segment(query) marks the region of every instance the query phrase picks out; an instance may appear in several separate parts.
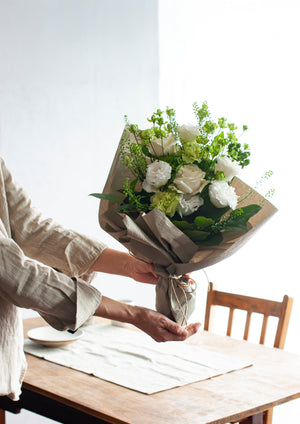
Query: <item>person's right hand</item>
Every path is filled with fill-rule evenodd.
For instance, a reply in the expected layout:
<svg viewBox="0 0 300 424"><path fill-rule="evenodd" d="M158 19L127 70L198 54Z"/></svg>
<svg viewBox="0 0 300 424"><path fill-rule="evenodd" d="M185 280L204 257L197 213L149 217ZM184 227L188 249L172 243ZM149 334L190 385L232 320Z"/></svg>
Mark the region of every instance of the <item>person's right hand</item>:
<svg viewBox="0 0 300 424"><path fill-rule="evenodd" d="M187 326L183 327L177 323L171 320L162 314L153 310L145 308L139 307L132 307L138 309L131 323L146 333L158 342L173 341L181 341L185 340L197 332L200 326L200 323L194 323Z"/></svg>
<svg viewBox="0 0 300 424"><path fill-rule="evenodd" d="M95 315L105 318L130 323L149 335L158 342L173 341L183 341L197 332L200 326L200 323L194 323L184 327L171 320L159 312L140 306L130 305L116 301L116 300L103 296L100 304L95 312Z"/></svg>

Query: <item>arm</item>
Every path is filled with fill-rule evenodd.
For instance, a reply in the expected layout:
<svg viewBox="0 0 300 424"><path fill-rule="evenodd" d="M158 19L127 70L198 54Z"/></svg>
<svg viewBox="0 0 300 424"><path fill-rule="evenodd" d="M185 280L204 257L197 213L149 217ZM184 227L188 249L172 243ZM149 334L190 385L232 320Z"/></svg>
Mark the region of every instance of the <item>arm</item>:
<svg viewBox="0 0 300 424"><path fill-rule="evenodd" d="M95 311L101 300L101 293L95 288L79 278L73 279L62 273L56 271L49 267L45 266L26 257L18 245L12 239L0 236L0 300L20 307L33 309L39 313L51 325L59 330L68 329L75 330L85 322Z"/></svg>
<svg viewBox="0 0 300 424"><path fill-rule="evenodd" d="M152 284L156 284L158 280L158 275L155 273L154 266L155 265L144 262L125 252L115 250L110 248L106 248L97 259L91 267L90 270L93 271L101 272L129 277L137 281Z"/></svg>
<svg viewBox="0 0 300 424"><path fill-rule="evenodd" d="M32 205L31 200L27 194L14 180L2 159L0 157L0 178L3 182L5 195L3 207L4 218L6 222L8 237L11 237L27 256L58 270L71 277L80 277L88 280L90 276L87 272L91 265L102 252L106 245L93 238L85 236L74 231L68 230L51 219L45 219L40 212Z"/></svg>
<svg viewBox="0 0 300 424"><path fill-rule="evenodd" d="M96 310L95 315L98 316L132 324L149 335L158 342L173 341L183 341L198 331L200 324L198 323L191 324L184 328L178 324L172 321L163 315L155 311L143 307L124 304L103 296L100 304Z"/></svg>

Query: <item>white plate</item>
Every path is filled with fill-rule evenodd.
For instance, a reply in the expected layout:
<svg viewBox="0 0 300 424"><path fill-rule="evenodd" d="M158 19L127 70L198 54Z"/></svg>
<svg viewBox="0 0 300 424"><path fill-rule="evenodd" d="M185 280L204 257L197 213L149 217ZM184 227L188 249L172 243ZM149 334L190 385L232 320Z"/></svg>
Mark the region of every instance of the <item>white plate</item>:
<svg viewBox="0 0 300 424"><path fill-rule="evenodd" d="M43 326L45 327L39 327L29 330L27 334L28 338L42 345L55 347L62 346L66 344L70 343L82 337L84 333L83 330L79 329L73 334L67 331L58 331L51 327Z"/></svg>

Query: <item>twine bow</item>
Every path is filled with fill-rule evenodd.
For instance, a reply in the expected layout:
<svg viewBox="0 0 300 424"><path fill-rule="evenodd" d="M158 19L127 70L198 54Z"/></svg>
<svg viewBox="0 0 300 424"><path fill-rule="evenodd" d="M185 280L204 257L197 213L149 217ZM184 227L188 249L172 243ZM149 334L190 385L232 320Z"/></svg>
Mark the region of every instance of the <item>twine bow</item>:
<svg viewBox="0 0 300 424"><path fill-rule="evenodd" d="M184 326L187 325L187 321L189 302L188 303L187 293L191 293L195 291L196 289L196 284L194 280L187 275L184 275L180 276L171 276L169 277L170 281L170 285L175 298L182 315L182 320L180 324L180 325ZM182 305L179 299L174 286L176 284L177 286L182 292L184 296L184 305Z"/></svg>

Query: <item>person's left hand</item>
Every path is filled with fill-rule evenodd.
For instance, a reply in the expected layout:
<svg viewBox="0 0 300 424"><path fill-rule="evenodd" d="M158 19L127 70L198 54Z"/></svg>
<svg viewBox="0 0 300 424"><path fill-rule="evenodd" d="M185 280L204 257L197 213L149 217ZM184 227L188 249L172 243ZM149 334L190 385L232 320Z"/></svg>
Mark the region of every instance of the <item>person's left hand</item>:
<svg viewBox="0 0 300 424"><path fill-rule="evenodd" d="M138 259L133 256L132 255L130 260L128 260L127 267L128 276L137 281L140 282L151 284L156 284L159 278L158 274L156 274L154 265L150 263L147 263Z"/></svg>
<svg viewBox="0 0 300 424"><path fill-rule="evenodd" d="M151 284L156 284L159 277L155 271L154 265L143 261L138 259L132 255L126 252L115 250L107 247L99 256L92 266L91 265L90 271L102 272L129 277L139 282Z"/></svg>

